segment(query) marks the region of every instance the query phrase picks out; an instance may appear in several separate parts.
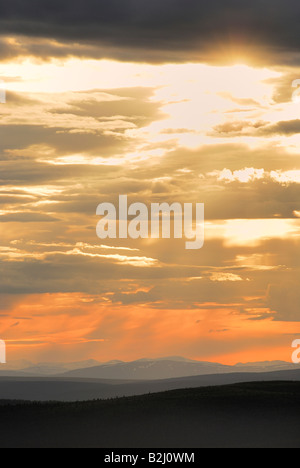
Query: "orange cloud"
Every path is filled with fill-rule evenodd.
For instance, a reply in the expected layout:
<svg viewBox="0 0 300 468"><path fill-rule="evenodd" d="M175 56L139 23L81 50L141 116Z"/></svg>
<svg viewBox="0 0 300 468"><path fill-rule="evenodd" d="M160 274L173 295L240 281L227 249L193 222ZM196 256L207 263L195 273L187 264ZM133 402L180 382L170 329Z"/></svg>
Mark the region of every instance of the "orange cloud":
<svg viewBox="0 0 300 468"><path fill-rule="evenodd" d="M117 305L107 304L101 297L78 294L46 294L42 295L25 296L21 302L11 307L1 321L0 336L6 340L9 359L32 359L36 361L54 361L81 360L91 358L106 361L113 359L132 360L144 357L159 357L171 355L180 355L201 360L214 361L230 364L242 361L260 361L278 359L289 359L292 334L300 330L300 324L275 322L270 319L262 320L251 320L255 315L255 311L249 315L241 315L236 306L221 306L217 304L208 304L189 310L161 308L157 309L144 305Z"/></svg>

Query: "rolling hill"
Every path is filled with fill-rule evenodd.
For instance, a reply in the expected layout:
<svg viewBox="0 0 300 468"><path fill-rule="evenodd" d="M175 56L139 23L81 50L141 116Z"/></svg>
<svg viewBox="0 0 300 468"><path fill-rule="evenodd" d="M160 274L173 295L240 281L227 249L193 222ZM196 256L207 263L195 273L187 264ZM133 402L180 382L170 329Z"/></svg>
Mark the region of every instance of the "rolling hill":
<svg viewBox="0 0 300 468"><path fill-rule="evenodd" d="M149 380L139 381L135 380L89 379L60 377L54 378L38 378L0 377L0 400L56 401L68 402L101 399L108 399L118 397L139 395L179 389L226 385L247 382L252 382L263 381L267 382L274 381L296 381L300 382L300 369L296 370L261 373L235 373L195 376L171 379Z"/></svg>
<svg viewBox="0 0 300 468"><path fill-rule="evenodd" d="M183 390L111 400L76 403L35 403L23 404L16 402L7 406L4 401L0 407L0 448L91 448L161 448L179 449L198 448L300 448L300 382L259 382L244 384Z"/></svg>

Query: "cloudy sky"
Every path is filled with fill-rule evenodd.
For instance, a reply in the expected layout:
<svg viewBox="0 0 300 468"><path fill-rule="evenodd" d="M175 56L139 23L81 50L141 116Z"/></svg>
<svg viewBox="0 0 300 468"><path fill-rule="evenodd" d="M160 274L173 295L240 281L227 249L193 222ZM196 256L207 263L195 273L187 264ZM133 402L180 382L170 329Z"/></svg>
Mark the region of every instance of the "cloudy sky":
<svg viewBox="0 0 300 468"><path fill-rule="evenodd" d="M291 84L300 77L299 0L254 0L250 2L215 0L151 0L11 0L0 5L0 79L6 91L6 104L0 104L0 210L1 232L0 257L0 338L7 341L9 358L48 361L131 359L176 355L226 363L276 359L291 360L291 343L300 333L300 94ZM186 251L184 239L100 240L96 234L96 206L103 202L116 203L121 194L127 194L130 202L206 203L206 241L202 251Z"/></svg>

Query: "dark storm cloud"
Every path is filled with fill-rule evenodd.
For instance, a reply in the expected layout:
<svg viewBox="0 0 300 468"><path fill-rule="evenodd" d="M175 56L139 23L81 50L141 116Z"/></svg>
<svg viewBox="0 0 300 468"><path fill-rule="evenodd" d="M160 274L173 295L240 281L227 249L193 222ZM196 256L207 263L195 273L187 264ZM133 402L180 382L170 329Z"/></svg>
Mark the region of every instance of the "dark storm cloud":
<svg viewBox="0 0 300 468"><path fill-rule="evenodd" d="M298 55L300 39L299 25L300 5L298 0L254 0L250 2L242 2L238 0L213 0L209 2L201 0L166 0L162 2L158 0L109 0L74 0L12 0L2 3L0 10L0 29L3 35L24 35L37 38L49 38L68 43L73 42L74 52L81 47L83 43L100 47L99 53L105 56L112 56L123 59L133 58L139 61L147 60L160 61L195 59L201 58L207 49L219 44L223 51L236 45L241 49L261 45L281 56L281 61L292 62L294 53ZM2 46L2 53L8 55L14 51L7 52ZM24 43L21 48L27 47ZM41 49L38 53L43 54Z"/></svg>

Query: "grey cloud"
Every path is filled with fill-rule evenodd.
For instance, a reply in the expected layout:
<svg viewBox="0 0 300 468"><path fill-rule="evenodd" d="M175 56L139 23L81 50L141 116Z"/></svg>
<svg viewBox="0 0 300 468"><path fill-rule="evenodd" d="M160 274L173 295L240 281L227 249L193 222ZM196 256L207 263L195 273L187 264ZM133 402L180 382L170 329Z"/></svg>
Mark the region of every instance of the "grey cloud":
<svg viewBox="0 0 300 468"><path fill-rule="evenodd" d="M161 103L150 100L153 95L154 90L150 88L143 88L134 87L125 89L109 90L92 90L87 92L61 93L61 105L54 108L50 103L52 95L48 95L48 105L39 100L39 95L7 92L7 103L4 109L13 115L19 109L21 120L23 111L30 112L33 106L35 112L40 112L46 124L5 124L6 114L2 113L4 121L0 127L0 148L3 152L0 159L16 159L15 154L11 154L6 150L23 149L35 145L40 145L55 149L58 156L80 152L105 157L123 153L130 150L133 140L124 134L126 128L145 126L163 117L160 107ZM62 114L62 120L69 120L68 128L57 126L53 127L53 116ZM85 118L92 124L92 129L84 128ZM50 126L48 126L47 116L49 116ZM110 132L106 131L105 121ZM16 113L16 122L20 120ZM139 138L134 139L136 145Z"/></svg>
<svg viewBox="0 0 300 468"><path fill-rule="evenodd" d="M269 286L267 302L268 305L272 311L275 311L274 319L277 321L300 322L300 285L299 281L296 280L292 281L284 281L278 284L272 284Z"/></svg>
<svg viewBox="0 0 300 468"><path fill-rule="evenodd" d="M154 302L162 298L151 292L138 291L140 292L134 293L122 293L118 292L113 295L112 298L112 302L115 303L121 303L124 305L136 304Z"/></svg>
<svg viewBox="0 0 300 468"><path fill-rule="evenodd" d="M223 138L227 136L229 137L238 136L251 136L258 137L265 136L284 135L288 136L300 133L300 119L288 121L280 121L272 125L268 122L233 121L222 124L215 127L212 133L213 136L219 136Z"/></svg>
<svg viewBox="0 0 300 468"><path fill-rule="evenodd" d="M249 149L246 145L240 144L229 143L216 145L204 146L195 150L189 150L185 148L177 147L172 151L168 152L159 165L156 164L149 168L149 164L140 168L135 172L145 179L149 176L149 171L151 171L152 177L161 177L168 176L183 168L191 171L190 175L182 175L181 178L195 180L195 175L204 174L218 170L229 169L233 171L243 169L246 167L263 168L267 171L294 169L299 166L299 154L287 154L282 148L277 148L272 145L256 149ZM201 187L202 180L198 179L199 187Z"/></svg>
<svg viewBox="0 0 300 468"><path fill-rule="evenodd" d="M236 104L237 104L240 106L244 106L251 107L255 109L262 106L261 105L258 101L250 98L238 98L234 97L231 93L227 92L219 92L218 94L219 96L229 100Z"/></svg>
<svg viewBox="0 0 300 468"><path fill-rule="evenodd" d="M250 320L259 320L265 318L270 318L270 314L266 314L265 311L268 307L266 300L266 292L270 282L281 282L285 278L291 279L291 275L286 273L284 269L261 271L260 270L254 271L243 269L220 267L211 270L208 266L200 268L202 277L192 279L182 278L178 279L174 278L164 278L152 283L153 287L147 292L141 291L132 293L119 291L115 292L112 296L112 303L116 302L127 305L132 304L150 304L154 307L166 308L166 302L170 308L200 308L203 303L203 308L209 308L208 303L213 304L216 309L221 304L233 305L241 313L249 316L253 315L253 309L261 309L260 313ZM212 281L211 278L212 273L217 274L231 273L239 276L242 281ZM242 302L244 304L244 308L239 307Z"/></svg>
<svg viewBox="0 0 300 468"><path fill-rule="evenodd" d="M10 91L6 91L6 100L9 105L16 106L31 106L38 105L39 101L36 99L29 98L25 93L19 93Z"/></svg>
<svg viewBox="0 0 300 468"><path fill-rule="evenodd" d="M58 219L52 216L46 214L30 212L19 212L15 213L11 213L3 215L0 215L0 222L9 223L35 223L52 222L56 222L59 220Z"/></svg>
<svg viewBox="0 0 300 468"><path fill-rule="evenodd" d="M232 121L221 124L215 127L212 133L213 136L222 136L220 137L229 136L229 137L236 136L241 136L254 135L257 130L268 125L268 122L263 122L257 121L259 122L239 121Z"/></svg>
<svg viewBox="0 0 300 468"><path fill-rule="evenodd" d="M154 287L150 292L146 293L141 292L132 294L126 294L118 293L113 296L113 302L120 302L123 304L146 303L158 302L161 304L166 301L172 303L173 308L175 303L180 303L183 308L208 302L229 303L239 303L243 295L247 295L252 290L253 293L253 286L248 283L239 284L226 282L212 282L204 279L202 280L194 281L187 283L184 281L169 282L164 280L162 285Z"/></svg>
<svg viewBox="0 0 300 468"><path fill-rule="evenodd" d="M263 168L267 171L279 169L294 169L299 166L298 155L287 155L281 150L259 150L252 151L237 145L220 146L222 147L205 148L198 151L176 150L162 158L159 165L149 162L137 168L126 166L91 165L85 164L56 165L32 159L13 159L0 162L0 181L3 186L17 185L21 187L48 184L64 190L61 194L50 195L46 198L35 194L32 202L47 200L48 205L42 209L56 213L72 213L85 214L92 217L99 203L108 201L118 206L118 194L125 193L129 195L129 203L138 201L147 204L166 201L169 203L174 201L198 203L205 202L206 219L265 218L294 218L294 212L300 210L300 184L294 183L283 185L266 176L263 180L253 180L245 184L238 181L228 183L217 179L217 175L213 176L208 173L226 168L233 171L250 167ZM8 198L9 193L4 193L0 201L14 205L29 203L28 192L24 198ZM189 173L177 173L182 168L190 169ZM78 184L76 190L73 190L74 184ZM206 176L199 177L202 171ZM14 196L22 195L14 192Z"/></svg>
<svg viewBox="0 0 300 468"><path fill-rule="evenodd" d="M236 308L238 313L252 314L251 309L256 309L254 320L258 320L272 317L276 320L297 320L298 309L297 282L293 277L299 274L299 244L292 239L282 239L265 241L258 245L224 247L221 239L213 241L208 241L202 250L191 255L172 240L166 242L160 241L153 246L132 241L126 243L127 247L141 248L134 255L156 258L163 262L159 267L150 266L146 268L120 263L113 259L85 257L81 255L65 253L73 247L61 247L61 253L57 253L60 247L55 246L46 253L47 248L24 243L15 246L32 254L45 253L43 260L32 257L0 261L0 273L1 277L0 294L13 294L68 293L79 292L95 295L105 295L112 303L131 304L148 304L151 308L172 309L189 309L206 307L207 302L217 305L226 304ZM239 277L243 281L211 281L219 274ZM136 283L147 290L134 292ZM237 256L244 259L245 265L238 266ZM263 311L269 307L274 314L266 315ZM247 311L240 311L241 303ZM104 249L104 253L112 253ZM256 259L252 267L251 262ZM54 241L58 242L54 235Z"/></svg>
<svg viewBox="0 0 300 468"><path fill-rule="evenodd" d="M94 219L96 207L102 202L109 202L118 205L118 193L125 193L129 195L129 203L136 201L143 202L147 205L151 202L178 201L182 203L189 202L205 202L206 220L246 218L251 219L280 217L285 218L295 218L294 212L299 210L300 184L291 184L286 186L267 179L253 181L246 184L239 182L233 182L229 184L218 182L217 189L215 184L211 184L209 179L194 187L195 180L190 185L190 191L185 193L183 188L190 182L184 179L179 185L153 183L148 180L143 181L127 178L120 168L103 166L72 165L68 166L56 166L39 163L23 163L16 165L12 164L0 164L2 185L18 184L20 186L33 186L37 184L54 184L59 188L63 182L63 194L44 196L35 195L34 199L9 197L0 198L0 202L13 206L24 205L30 207L30 202L40 202L47 201L48 205L40 208L55 213L74 213L90 216L90 220ZM107 182L106 178L112 175L120 175L120 182ZM69 193L70 189L76 181L81 182L75 193ZM88 178L88 183L82 182L82 177ZM174 186L179 191L174 193Z"/></svg>
<svg viewBox="0 0 300 468"><path fill-rule="evenodd" d="M265 135L292 135L300 133L300 119L295 119L297 120L285 121L280 121L273 125L270 125L266 127L259 130L259 133Z"/></svg>
<svg viewBox="0 0 300 468"><path fill-rule="evenodd" d="M279 239L270 239L263 242L261 244L257 249L257 253L266 254L266 252L272 256L274 264L286 266L287 270L284 275L291 275L293 271L300 276L300 270L298 274L298 270L300 269L300 257L299 253L300 245L299 238L282 239L278 238Z"/></svg>
<svg viewBox="0 0 300 468"><path fill-rule="evenodd" d="M13 308L17 305L23 300L23 296L21 295L17 295L0 294L0 310L3 311L7 311Z"/></svg>
<svg viewBox="0 0 300 468"><path fill-rule="evenodd" d="M12 35L16 34L39 38L49 38L66 42L69 49L71 41L80 50L83 42L89 47L96 45L100 47L98 55L125 59L131 57L138 61L150 60L154 61L197 60L207 57L207 52L218 45L220 54L229 56L238 47L239 51L262 46L269 53L264 55L264 59L271 60L270 53L277 54L280 62L292 62L299 53L299 42L300 36L298 22L300 7L298 0L253 0L250 4L239 0L213 0L209 2L194 0L168 0L161 1L133 0L87 1L30 0L25 2L21 0L11 0L2 4L0 10L0 27L3 34ZM46 51L39 51L40 56L45 55ZM12 49L7 55L14 53Z"/></svg>
<svg viewBox="0 0 300 468"><path fill-rule="evenodd" d="M33 198L28 196L27 197L25 196L9 194L5 195L0 194L0 205L1 207L6 206L18 205L22 204L23 205L29 203L33 201Z"/></svg>
<svg viewBox="0 0 300 468"><path fill-rule="evenodd" d="M103 259L92 259L77 255L68 255L57 254L49 255L44 261L40 260L11 261L0 262L0 271L2 280L0 286L0 294L22 294L70 292L84 292L92 294L98 294L105 291L105 282L113 279L116 283L123 278L137 280L154 279L156 280L166 275L178 277L180 273L169 267L164 269L151 267L145 268L119 264L115 262Z"/></svg>
<svg viewBox="0 0 300 468"><path fill-rule="evenodd" d="M283 68L281 76L277 78L273 78L266 80L266 83L275 86L275 90L273 95L273 99L275 103L282 103L291 102L295 88L292 88L292 84L295 80L299 79L300 74L298 70L296 69L292 71L287 71Z"/></svg>
<svg viewBox="0 0 300 468"><path fill-rule="evenodd" d="M282 185L270 180L263 179L250 182L246 184L239 182L234 182L228 185L224 184L223 189L219 191L211 189L202 195L206 203L206 208L207 216L212 219L227 219L246 218L251 219L280 217L281 218L294 218L294 211L299 210L300 184L292 184L288 186Z"/></svg>
<svg viewBox="0 0 300 468"><path fill-rule="evenodd" d="M108 135L100 131L96 133L73 133L68 131L73 129L67 129L60 127L54 127L52 128L41 125L10 125L0 125L0 148L3 152L5 150L22 149L34 145L43 144L58 150L61 154L70 154L75 152L94 153L106 157L113 154L117 151L123 153L126 149L126 138L121 139L120 136ZM5 160L10 157L4 155Z"/></svg>
<svg viewBox="0 0 300 468"><path fill-rule="evenodd" d="M68 182L71 186L75 180L79 179L82 186L84 185L83 177L89 177L90 184L94 181L95 187L94 189L96 193L96 187L97 181L104 180L107 175L113 171L115 175L119 172L117 167L112 168L108 166L75 165L58 165L45 163L32 160L22 160L17 163L14 161L4 161L0 162L0 185L14 185L23 186L50 183L59 186L63 180L65 184L63 188L68 189ZM98 200L95 200L96 205ZM81 194L79 189L79 196Z"/></svg>
<svg viewBox="0 0 300 468"><path fill-rule="evenodd" d="M153 95L154 90L150 88L133 88L128 88L112 90L99 91L95 90L85 94L84 99L82 99L82 93L76 93L76 98L66 103L69 108L53 109L49 112L55 113L70 114L80 116L86 116L94 118L98 120L104 120L105 118L118 117L133 123L138 127L145 126L153 121L163 117L163 115L160 109L161 104L150 100ZM113 99L111 100L105 100L105 97Z"/></svg>

